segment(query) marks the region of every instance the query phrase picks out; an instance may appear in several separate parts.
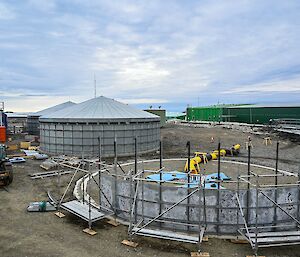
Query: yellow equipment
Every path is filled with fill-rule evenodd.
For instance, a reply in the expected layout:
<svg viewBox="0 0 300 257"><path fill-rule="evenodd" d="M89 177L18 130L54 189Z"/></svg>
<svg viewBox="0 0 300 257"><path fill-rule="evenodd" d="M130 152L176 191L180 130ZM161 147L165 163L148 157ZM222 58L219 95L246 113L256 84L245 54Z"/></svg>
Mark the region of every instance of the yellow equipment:
<svg viewBox="0 0 300 257"><path fill-rule="evenodd" d="M190 171L192 174L199 174L200 172L200 168L199 164L202 163L206 164L207 162L211 160L215 160L218 158L219 152L218 150L215 150L211 153L195 152L195 158L194 156L191 160L190 158L190 169L188 169L188 161L187 159L184 169L185 173L186 172ZM238 155L239 153L240 148L240 144L236 144L230 149L220 149L220 156L231 156Z"/></svg>

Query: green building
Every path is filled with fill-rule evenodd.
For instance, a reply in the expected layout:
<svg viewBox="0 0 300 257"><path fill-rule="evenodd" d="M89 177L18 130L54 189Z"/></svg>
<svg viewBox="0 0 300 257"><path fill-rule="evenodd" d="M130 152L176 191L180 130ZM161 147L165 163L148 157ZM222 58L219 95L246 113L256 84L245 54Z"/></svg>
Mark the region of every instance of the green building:
<svg viewBox="0 0 300 257"><path fill-rule="evenodd" d="M300 119L300 105L281 106L279 105L251 105L220 105L204 107L191 107L187 108L187 120L190 121L215 121L213 122L223 121L244 123L257 124L267 124L272 119Z"/></svg>
<svg viewBox="0 0 300 257"><path fill-rule="evenodd" d="M225 116L224 111L224 109L235 105L231 105L230 104L226 105L215 105L203 107L188 107L186 111L186 117L188 121L211 121L213 122L224 121Z"/></svg>

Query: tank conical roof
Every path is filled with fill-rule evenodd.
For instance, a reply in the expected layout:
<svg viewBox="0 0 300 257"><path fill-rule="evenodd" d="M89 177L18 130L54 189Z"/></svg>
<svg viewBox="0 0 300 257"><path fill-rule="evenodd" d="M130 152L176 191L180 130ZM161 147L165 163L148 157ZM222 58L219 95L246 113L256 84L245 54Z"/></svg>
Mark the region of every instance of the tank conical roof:
<svg viewBox="0 0 300 257"><path fill-rule="evenodd" d="M159 116L140 110L128 105L106 97L101 96L83 102L79 104L45 115L40 118L41 121L54 120L78 121L99 120L127 119L160 119Z"/></svg>
<svg viewBox="0 0 300 257"><path fill-rule="evenodd" d="M45 109L31 114L27 116L38 116L38 117L43 115L47 115L57 111L61 110L65 108L69 108L68 107L76 105L76 103L69 101L62 103Z"/></svg>

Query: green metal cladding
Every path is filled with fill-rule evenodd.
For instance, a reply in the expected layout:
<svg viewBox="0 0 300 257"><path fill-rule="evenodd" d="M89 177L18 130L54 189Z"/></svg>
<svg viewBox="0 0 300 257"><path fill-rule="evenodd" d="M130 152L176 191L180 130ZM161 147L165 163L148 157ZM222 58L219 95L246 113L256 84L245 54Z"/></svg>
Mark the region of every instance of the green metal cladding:
<svg viewBox="0 0 300 257"><path fill-rule="evenodd" d="M223 108L221 107L189 107L191 108L187 108L187 120L190 121L202 120L203 121L218 121L221 119L223 112Z"/></svg>
<svg viewBox="0 0 300 257"><path fill-rule="evenodd" d="M272 119L300 119L300 106L265 106L245 105L240 106L223 106L201 107L193 107L187 108L187 120L190 121L196 120L203 121L223 121L244 123L257 124L266 124Z"/></svg>

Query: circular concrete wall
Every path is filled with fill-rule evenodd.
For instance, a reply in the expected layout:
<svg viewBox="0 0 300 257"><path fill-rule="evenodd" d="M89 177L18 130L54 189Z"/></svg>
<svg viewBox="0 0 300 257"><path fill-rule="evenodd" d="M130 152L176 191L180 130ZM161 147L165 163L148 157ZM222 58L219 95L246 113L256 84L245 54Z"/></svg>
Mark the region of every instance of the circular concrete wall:
<svg viewBox="0 0 300 257"><path fill-rule="evenodd" d="M244 226L243 220L237 203L236 196L238 192L241 206L247 216L248 226L254 226L256 221L256 210L258 210L258 226L282 225L291 227L296 226L295 222L287 215L261 194L258 199L258 208L256 209L256 190L251 188L249 192L245 189L236 190L234 189L206 189L199 191L167 213L162 218L168 222L162 224L155 222L151 225L163 228L167 228L180 231L187 231L188 227L183 224L199 224L199 220L202 224L207 224L206 234L224 236L231 238L237 234L237 229ZM154 182L150 183L139 183L136 213L135 219L139 221L143 218L145 223L159 214L160 210L164 210L185 197L196 188L190 189L182 187L171 186ZM101 206L108 208L115 207L117 218L126 224L129 224L134 192L134 187L128 175L116 177L112 167L111 174L107 174L104 170L101 175L101 190L105 193L106 197L101 196L100 200ZM266 194L272 199L276 200L285 211L295 217L299 217L299 212L300 204L298 200L300 195L299 187L286 185L279 188L270 187L262 189L262 192ZM87 194L88 174L76 183L74 194L76 198L82 200L83 192L85 195L85 199L89 199ZM98 187L91 180L93 204L99 206ZM158 166L159 161L155 160L140 161L139 166L152 164L154 168ZM163 160L165 166L169 163L179 162L180 166L185 159ZM126 168L132 169L134 163L127 163L122 165L125 170ZM269 174L272 168L257 165ZM198 231L196 227L190 227L189 232ZM98 172L94 172L93 176L98 180ZM285 171L285 176L291 176L291 173ZM204 215L204 204L206 209L206 218ZM293 177L297 182L297 177Z"/></svg>

